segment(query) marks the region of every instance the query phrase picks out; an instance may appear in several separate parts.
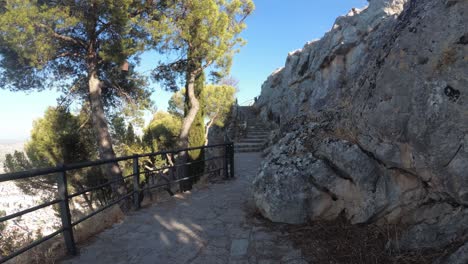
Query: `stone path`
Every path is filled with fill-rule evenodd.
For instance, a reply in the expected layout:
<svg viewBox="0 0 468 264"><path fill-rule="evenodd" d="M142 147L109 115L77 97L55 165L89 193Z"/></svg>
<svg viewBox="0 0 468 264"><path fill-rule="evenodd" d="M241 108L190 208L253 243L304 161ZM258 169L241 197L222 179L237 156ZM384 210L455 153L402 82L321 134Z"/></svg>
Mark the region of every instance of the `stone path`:
<svg viewBox="0 0 468 264"><path fill-rule="evenodd" d="M265 263L305 264L300 251L294 248L291 242L287 240L286 235L263 226L262 222L249 214L246 206L249 195L249 188L251 179L257 171L261 159L259 153L237 153L236 158L236 179L223 183L209 185L204 189L181 195L177 195L174 199L141 210L126 217L124 221L101 233L89 245L80 247L80 255L76 257L62 262L67 264L84 263L116 264L123 263L166 263L170 264L189 263L209 264L214 263Z"/></svg>

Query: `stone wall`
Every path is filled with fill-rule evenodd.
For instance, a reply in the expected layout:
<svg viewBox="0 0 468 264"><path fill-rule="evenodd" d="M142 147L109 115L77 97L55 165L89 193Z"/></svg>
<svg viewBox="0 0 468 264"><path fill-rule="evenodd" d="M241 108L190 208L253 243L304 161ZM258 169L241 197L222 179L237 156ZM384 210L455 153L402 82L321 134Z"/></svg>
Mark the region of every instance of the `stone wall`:
<svg viewBox="0 0 468 264"><path fill-rule="evenodd" d="M274 221L297 223L313 220L332 219L343 213L352 223L387 223L400 224L407 228L398 243L406 249L441 247L457 241L467 241L468 235L468 0L372 0L364 10L354 9L347 15L337 19L332 29L322 39L308 43L302 49L288 54L285 67L274 72L262 86L262 92L256 106L260 108L262 119L281 124L283 136L268 152L262 169L254 181L254 196L257 205L264 215Z"/></svg>

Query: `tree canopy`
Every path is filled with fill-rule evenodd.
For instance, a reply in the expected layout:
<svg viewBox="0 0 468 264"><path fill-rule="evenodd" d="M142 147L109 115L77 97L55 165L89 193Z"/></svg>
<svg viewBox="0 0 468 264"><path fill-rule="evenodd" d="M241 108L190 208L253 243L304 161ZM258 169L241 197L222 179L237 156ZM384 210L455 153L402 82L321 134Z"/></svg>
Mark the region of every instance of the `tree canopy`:
<svg viewBox="0 0 468 264"><path fill-rule="evenodd" d="M137 63L137 55L149 45L148 38L149 34L156 35L155 31L148 28L160 29L164 32L163 24L155 20L151 22L143 19L142 12L156 17L156 7L145 9L143 3L148 1L120 0L76 0L53 1L21 0L6 0L4 10L0 15L0 41L2 45L0 51L0 66L2 73L0 80L0 87L12 90L41 90L53 87L61 89L67 96L76 95L86 99L88 94L88 75L90 70L97 70L99 78L103 83L102 94L108 106L119 105L119 100L144 99L149 94L145 89L144 81L138 74L131 70L123 72L120 67L128 58ZM129 74L133 78L127 78Z"/></svg>
<svg viewBox="0 0 468 264"><path fill-rule="evenodd" d="M0 88L16 91L55 89L61 92L59 107L47 110L44 118L37 121L24 153L18 152L8 157L6 166L9 171L74 162L92 158L113 159L116 153L126 155L144 151L145 147L158 150L179 147L197 146L203 144L205 132L204 118L208 117L214 123L220 124L232 96L231 90L205 92L205 75L209 70L216 81L228 75L234 55L245 42L239 35L245 28L245 18L255 9L252 0L50 0L0 0ZM146 77L134 70L142 53L153 49L160 53L177 55L175 60L156 63L150 76L167 89L177 91L184 85L183 95L179 93L170 103L169 113L156 112L155 118L144 132L143 143L138 135L142 122L142 110L154 109L150 97L153 91ZM121 179L112 184L113 192L122 195L126 194L121 169L117 162L107 165L105 175L107 179ZM80 115L73 115L67 110L74 101L81 105ZM204 95L214 97L206 104L199 99ZM183 152L179 156L186 160L188 154Z"/></svg>
<svg viewBox="0 0 468 264"><path fill-rule="evenodd" d="M205 137L204 137L206 145L208 142L208 137L209 129L214 125L221 127L224 127L226 119L230 112L231 108L235 101L236 87L225 84L222 80L219 84L209 84L204 87L200 96L203 100L202 109L204 121L207 119ZM173 94L169 101L168 111L173 115L180 117L182 117L184 112L185 90L182 90ZM228 83L235 83L234 81ZM233 80L231 77L229 80Z"/></svg>
<svg viewBox="0 0 468 264"><path fill-rule="evenodd" d="M206 127L205 142L206 146L209 143L208 140L209 129L214 125L221 127L224 127L226 118L227 118L235 101L235 97L236 88L232 86L226 85L207 85L204 89L202 95L204 99L204 111L205 115L208 120Z"/></svg>
<svg viewBox="0 0 468 264"><path fill-rule="evenodd" d="M233 56L246 42L238 35L245 29L246 25L244 21L246 17L252 13L255 7L252 0L184 0L182 1L176 1L171 13L167 15L171 20L173 29L163 37L165 45L160 48L164 51L176 50L180 59L166 63L160 63L153 73L156 80L161 81L168 88L174 90L178 90L177 78L181 76L184 83L186 83L188 78L187 73L195 71L195 75L201 74L203 70L210 68L213 75L221 78L228 75L232 62Z"/></svg>
<svg viewBox="0 0 468 264"><path fill-rule="evenodd" d="M169 113L161 111L158 111L153 117L152 121L150 123L147 127L144 132L143 141L148 151L154 152L159 151L168 150L176 148L177 144L177 139L180 132L181 120L180 118Z"/></svg>
<svg viewBox="0 0 468 264"><path fill-rule="evenodd" d="M81 162L96 159L98 155L96 145L93 139L93 130L84 110L78 115L74 115L62 108L55 108L49 107L46 111L43 117L35 121L31 133L31 138L25 145L24 152L16 152L12 154L7 154L4 164L4 168L6 172L14 172L27 170L35 168L41 168L57 166L60 164ZM78 172L69 174L71 187L77 190L82 190L87 186L92 186L101 183L104 178L103 174L98 168L82 170ZM42 177L36 177L24 180L19 180L16 184L26 193L35 193L35 189L52 190L56 189L56 177L53 175ZM92 197L86 195L85 199L92 209Z"/></svg>
<svg viewBox="0 0 468 264"><path fill-rule="evenodd" d="M69 0L53 1L31 0L6 0L0 14L0 66L1 70L0 87L12 90L26 90L35 89L40 90L54 86L63 92L62 100L65 102L75 96L89 103L95 138L101 159L110 159L115 157L112 141L105 112L122 106L122 101L137 102L132 104L137 110L150 106L150 91L145 84L145 80L130 68L121 66L138 60L138 54L157 42L158 38L164 33L167 24L160 10L165 9L165 1L115 0ZM122 178L121 171L117 163L108 164L107 178ZM112 186L116 192L122 195L127 191L115 184Z"/></svg>
<svg viewBox="0 0 468 264"><path fill-rule="evenodd" d="M176 1L171 13L168 14L172 28L171 32L163 37L166 44L162 49L175 50L179 53L180 59L174 62L159 65L154 72L154 78L162 82L167 88L177 90L177 77L182 77L185 83L187 108L185 109L179 139L179 146L186 149L190 143L189 135L192 125L197 118L197 114L200 109L200 103L197 97L196 85L196 81L209 67L212 71L214 76L222 77L228 75L232 62L232 57L245 42L239 35L245 27L244 19L255 9L252 0L184 0ZM181 151L178 163L184 163L187 159L187 153ZM179 177L185 177L185 172L181 171Z"/></svg>

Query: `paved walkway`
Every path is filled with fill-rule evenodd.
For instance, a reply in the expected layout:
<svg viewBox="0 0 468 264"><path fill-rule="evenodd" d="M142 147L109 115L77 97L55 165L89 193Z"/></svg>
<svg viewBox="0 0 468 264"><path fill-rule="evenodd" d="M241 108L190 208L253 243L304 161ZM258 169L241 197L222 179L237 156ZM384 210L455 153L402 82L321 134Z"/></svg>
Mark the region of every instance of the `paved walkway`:
<svg viewBox="0 0 468 264"><path fill-rule="evenodd" d="M182 195L170 200L136 212L126 217L122 223L116 224L111 228L98 235L91 244L80 248L80 255L64 262L68 264L83 263L117 264L122 263L159 263L163 264L196 263L202 264L221 263L254 263L265 264L270 263L303 264L307 263L302 259L300 250L296 250L291 243L287 240L286 235L263 226L262 222L248 213L247 204L250 182L257 171L261 160L259 153L237 153L236 158L236 179L225 183L208 185L207 188Z"/></svg>

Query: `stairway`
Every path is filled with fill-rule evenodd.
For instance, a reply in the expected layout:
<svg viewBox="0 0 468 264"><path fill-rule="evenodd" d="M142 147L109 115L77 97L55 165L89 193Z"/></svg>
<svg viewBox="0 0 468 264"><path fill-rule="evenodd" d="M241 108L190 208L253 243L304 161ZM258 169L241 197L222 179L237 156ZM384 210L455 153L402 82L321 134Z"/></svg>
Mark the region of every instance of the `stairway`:
<svg viewBox="0 0 468 264"><path fill-rule="evenodd" d="M244 118L244 123L246 123L246 132L244 136L236 141L234 145L235 152L261 152L264 148L265 144L269 137L270 132L266 126L261 122L257 118L253 111L252 107L240 107L240 111L241 111Z"/></svg>

